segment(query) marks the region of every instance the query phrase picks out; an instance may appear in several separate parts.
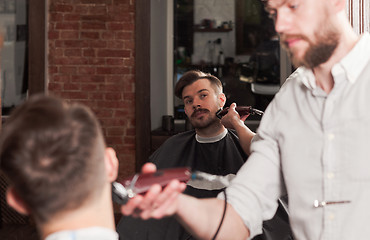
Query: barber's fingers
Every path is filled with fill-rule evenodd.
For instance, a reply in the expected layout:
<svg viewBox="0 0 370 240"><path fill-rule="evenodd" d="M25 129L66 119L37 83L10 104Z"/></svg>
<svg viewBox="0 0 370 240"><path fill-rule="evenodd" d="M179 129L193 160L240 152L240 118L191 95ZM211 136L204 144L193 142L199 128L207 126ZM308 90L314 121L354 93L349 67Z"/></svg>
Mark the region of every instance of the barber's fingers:
<svg viewBox="0 0 370 240"><path fill-rule="evenodd" d="M166 195L162 194L164 195L159 196L157 200L153 205L157 206L152 213L152 217L155 218L162 218L163 216L167 216L175 214L178 209L179 205L178 199L180 194L184 191L186 187L185 183L176 182L172 182L172 183L168 185L164 191Z"/></svg>
<svg viewBox="0 0 370 240"><path fill-rule="evenodd" d="M231 109L231 112L234 112L234 116L239 115L241 121L244 121L242 122L246 121L246 120L250 115L250 113L245 115L241 115L240 113L236 111L236 103L232 103L230 106L229 113Z"/></svg>
<svg viewBox="0 0 370 240"><path fill-rule="evenodd" d="M181 183L177 180L173 180L158 194L155 192L148 192L145 197L142 203L139 207L141 210L140 216L142 219L155 218L161 218L165 216L173 215L177 209L177 196L182 192L183 192L186 186L184 183Z"/></svg>
<svg viewBox="0 0 370 240"><path fill-rule="evenodd" d="M135 217L139 217L143 219L156 218L161 218L165 216L173 215L177 209L177 199L178 195L184 191L186 187L186 184L178 181L179 180L173 180L162 190L161 186L155 183L144 196L138 195L128 201L125 205L121 206L121 211L123 215L131 215Z"/></svg>
<svg viewBox="0 0 370 240"><path fill-rule="evenodd" d="M135 212L140 203L143 199L143 196L139 195L138 195L128 201L126 204L121 206L121 212L122 214L127 216L132 215L134 215Z"/></svg>
<svg viewBox="0 0 370 240"><path fill-rule="evenodd" d="M137 195L130 199L129 200L126 204L121 206L121 211L123 215L131 215L135 217L139 217L142 211L146 208L150 208L151 204L156 197L161 191L161 186L157 184L153 184L150 188L145 195Z"/></svg>
<svg viewBox="0 0 370 240"><path fill-rule="evenodd" d="M139 217L140 217L143 219L148 219L151 217L151 213L156 206L155 203L156 200L161 193L162 192L162 188L160 185L156 184L154 184L145 195L143 199L138 206L136 211L137 211Z"/></svg>
<svg viewBox="0 0 370 240"><path fill-rule="evenodd" d="M251 115L249 114L245 115L240 116L241 121L244 121L242 122L246 121L246 119Z"/></svg>
<svg viewBox="0 0 370 240"><path fill-rule="evenodd" d="M155 164L148 162L149 163L145 163L142 167L141 172L144 173L152 173L156 171L157 170Z"/></svg>
<svg viewBox="0 0 370 240"><path fill-rule="evenodd" d="M229 108L233 110L235 110L236 106L236 103L232 103Z"/></svg>
<svg viewBox="0 0 370 240"><path fill-rule="evenodd" d="M234 117L232 116L237 116L239 115L237 111L236 110L236 105L237 107L236 103L232 103L229 108L229 110L227 114L226 115L226 116L230 116Z"/></svg>
<svg viewBox="0 0 370 240"><path fill-rule="evenodd" d="M238 121L240 121L240 117L238 113L237 113L235 109L236 105L235 103L232 103L229 108L228 113L224 116L222 117L221 122L226 128L229 128L234 129L235 127L235 125L239 124Z"/></svg>

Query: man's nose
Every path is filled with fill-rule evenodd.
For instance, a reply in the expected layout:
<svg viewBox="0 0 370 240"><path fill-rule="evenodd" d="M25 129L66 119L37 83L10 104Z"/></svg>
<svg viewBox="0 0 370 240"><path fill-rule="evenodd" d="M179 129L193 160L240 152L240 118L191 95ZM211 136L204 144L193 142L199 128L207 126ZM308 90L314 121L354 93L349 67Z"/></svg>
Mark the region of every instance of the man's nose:
<svg viewBox="0 0 370 240"><path fill-rule="evenodd" d="M196 109L201 107L201 105L199 99L195 98L193 101L193 108Z"/></svg>
<svg viewBox="0 0 370 240"><path fill-rule="evenodd" d="M194 104L193 107L195 109L197 109L201 107L200 104Z"/></svg>
<svg viewBox="0 0 370 240"><path fill-rule="evenodd" d="M291 26L291 17L288 11L281 10L276 13L275 22L275 28L276 32L280 34L283 33L287 32L287 31Z"/></svg>

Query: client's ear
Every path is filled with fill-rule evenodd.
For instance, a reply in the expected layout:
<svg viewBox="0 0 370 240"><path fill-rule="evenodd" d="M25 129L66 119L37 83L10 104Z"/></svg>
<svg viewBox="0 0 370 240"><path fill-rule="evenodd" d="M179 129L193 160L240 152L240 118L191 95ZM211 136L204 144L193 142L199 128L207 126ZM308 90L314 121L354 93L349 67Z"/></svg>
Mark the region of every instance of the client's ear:
<svg viewBox="0 0 370 240"><path fill-rule="evenodd" d="M112 148L106 148L105 153L105 165L107 173L108 179L111 182L115 181L118 175L118 165L119 165L115 150Z"/></svg>
<svg viewBox="0 0 370 240"><path fill-rule="evenodd" d="M24 215L29 215L30 212L29 211L26 206L24 202L19 196L15 190L14 187L10 186L7 191L6 194L6 199L9 206L10 206L18 212Z"/></svg>
<svg viewBox="0 0 370 240"><path fill-rule="evenodd" d="M224 93L220 93L218 96L219 104L220 106L218 107L223 108L226 102L226 97Z"/></svg>

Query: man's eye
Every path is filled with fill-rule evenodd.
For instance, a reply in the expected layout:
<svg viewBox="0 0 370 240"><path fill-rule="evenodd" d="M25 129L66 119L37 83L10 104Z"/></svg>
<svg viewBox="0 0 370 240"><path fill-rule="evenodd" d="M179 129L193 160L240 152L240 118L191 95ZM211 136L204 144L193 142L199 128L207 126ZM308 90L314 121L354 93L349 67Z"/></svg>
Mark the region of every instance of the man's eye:
<svg viewBox="0 0 370 240"><path fill-rule="evenodd" d="M274 19L275 21L277 13L276 9L274 9L270 7L266 6L268 7L265 7L265 11L268 13L269 18Z"/></svg>
<svg viewBox="0 0 370 240"><path fill-rule="evenodd" d="M289 8L293 10L296 10L299 6L299 4L295 3L293 4L289 4Z"/></svg>
<svg viewBox="0 0 370 240"><path fill-rule="evenodd" d="M185 100L185 102L184 100L185 104L191 104L192 102L192 100Z"/></svg>
<svg viewBox="0 0 370 240"><path fill-rule="evenodd" d="M269 18L273 19L274 21L276 19L277 13L276 11L269 11Z"/></svg>
<svg viewBox="0 0 370 240"><path fill-rule="evenodd" d="M206 97L207 95L206 94L202 94L201 97L202 98Z"/></svg>

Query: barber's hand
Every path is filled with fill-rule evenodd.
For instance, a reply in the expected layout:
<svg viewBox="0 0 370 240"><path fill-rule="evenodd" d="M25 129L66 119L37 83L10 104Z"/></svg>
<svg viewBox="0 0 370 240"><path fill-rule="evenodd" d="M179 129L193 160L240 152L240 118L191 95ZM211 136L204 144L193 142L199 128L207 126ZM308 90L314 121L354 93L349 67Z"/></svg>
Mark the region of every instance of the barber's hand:
<svg viewBox="0 0 370 240"><path fill-rule="evenodd" d="M125 205L121 206L121 211L123 215L130 215L144 219L154 218L158 219L175 214L179 206L178 200L179 196L186 188L186 184L178 181L179 180L173 180L163 189L159 184L152 185L148 192L144 196L138 195L129 200ZM155 165L151 163L146 163L142 168L142 173L151 173L156 171Z"/></svg>
<svg viewBox="0 0 370 240"><path fill-rule="evenodd" d="M226 128L230 128L235 129L237 125L244 124L244 121L248 118L249 114L241 116L238 113L235 109L236 107L236 103L232 103L229 108L228 113L224 116L222 117L221 122Z"/></svg>

